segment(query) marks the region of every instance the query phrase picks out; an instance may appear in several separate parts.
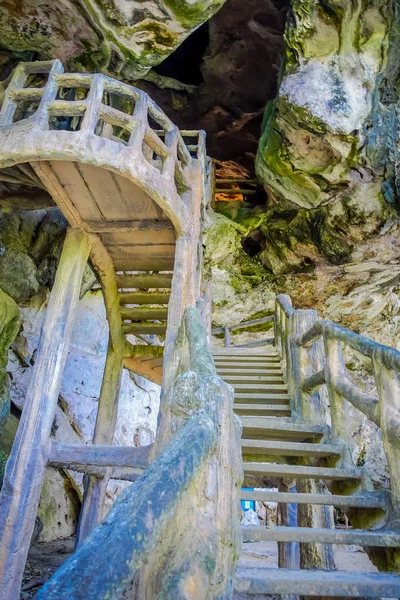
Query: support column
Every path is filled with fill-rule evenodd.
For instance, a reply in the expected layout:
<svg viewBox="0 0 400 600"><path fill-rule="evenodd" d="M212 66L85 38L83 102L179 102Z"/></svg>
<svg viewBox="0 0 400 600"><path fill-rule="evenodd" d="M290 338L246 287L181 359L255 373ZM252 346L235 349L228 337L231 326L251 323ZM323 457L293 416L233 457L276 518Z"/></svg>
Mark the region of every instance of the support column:
<svg viewBox="0 0 400 600"><path fill-rule="evenodd" d="M105 368L103 377L93 440L93 444L101 444L112 445L117 420L119 395L123 368L123 357L113 349L111 341L109 339ZM85 475L85 488L76 539L76 548L80 545L91 532L101 521L103 517L103 510L110 469L105 467L103 478Z"/></svg>
<svg viewBox="0 0 400 600"><path fill-rule="evenodd" d="M0 499L0 581L1 599L19 600L21 582L35 521L45 469L49 457L50 447L50 435L69 346L78 302L81 283L89 252L88 235L80 229L68 229L43 325L31 381L27 391L23 412L16 436L6 468Z"/></svg>

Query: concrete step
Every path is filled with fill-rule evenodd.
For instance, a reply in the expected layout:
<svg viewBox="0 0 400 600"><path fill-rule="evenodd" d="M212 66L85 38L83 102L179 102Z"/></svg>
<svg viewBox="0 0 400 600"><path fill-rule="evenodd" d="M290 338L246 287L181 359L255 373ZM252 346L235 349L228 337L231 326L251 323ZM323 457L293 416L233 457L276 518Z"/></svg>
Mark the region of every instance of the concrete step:
<svg viewBox="0 0 400 600"><path fill-rule="evenodd" d="M282 441L257 440L251 439L241 439L242 453L256 455L256 454L273 456L276 455L288 457L288 456L305 457L324 457L341 454L340 449L336 446L332 444L318 444Z"/></svg>
<svg viewBox="0 0 400 600"><path fill-rule="evenodd" d="M297 465L276 464L265 462L248 462L244 461L244 475L264 475L277 477L297 479L310 479L333 480L339 481L348 480L361 480L364 473L364 469L355 467L351 468L334 468Z"/></svg>
<svg viewBox="0 0 400 600"><path fill-rule="evenodd" d="M277 502L285 504L300 504L323 505L350 507L375 508L385 510L390 506L390 492L383 491L365 492L361 494L355 494L351 496L324 494L312 494L306 493L263 491L262 490L254 491L241 490L240 500L248 500L268 502Z"/></svg>
<svg viewBox="0 0 400 600"><path fill-rule="evenodd" d="M279 404L275 405L271 404L270 405L256 404L242 403L244 404L234 404L233 408L235 413L239 415L260 416L291 416L291 409L289 404Z"/></svg>
<svg viewBox="0 0 400 600"><path fill-rule="evenodd" d="M145 307L141 306L139 307L131 308L121 307L120 310L121 318L124 320L140 321L153 320L167 320L168 314L168 308L164 307Z"/></svg>
<svg viewBox="0 0 400 600"><path fill-rule="evenodd" d="M263 383L259 384L253 383L235 383L233 386L235 391L242 392L245 390L252 393L256 392L266 394L277 394L281 393L283 394L287 394L287 385L284 383Z"/></svg>
<svg viewBox="0 0 400 600"><path fill-rule="evenodd" d="M140 323L123 323L122 328L124 334L133 334L137 333L142 334L165 334L167 327L167 325L162 323L142 322Z"/></svg>
<svg viewBox="0 0 400 600"><path fill-rule="evenodd" d="M249 385L258 385L258 387L270 384L282 385L286 386L286 385L281 374L275 375L253 376L246 376L238 375L240 376L230 375L220 375L225 381L235 387L242 384Z"/></svg>
<svg viewBox="0 0 400 600"><path fill-rule="evenodd" d="M241 420L243 428L242 436L246 439L286 440L303 441L318 440L328 429L327 427L314 425L310 425L299 423L295 423L287 419L279 419L272 417L264 417L242 416Z"/></svg>
<svg viewBox="0 0 400 600"><path fill-rule="evenodd" d="M272 569L250 568L239 568L236 572L235 589L236 593L245 593L249 595L284 595L288 594L320 597L378 598L400 598L400 577L395 573L364 573L340 571Z"/></svg>
<svg viewBox="0 0 400 600"><path fill-rule="evenodd" d="M213 356L222 358L227 357L231 358L234 357L238 359L249 360L271 359L272 357L278 360L281 360L274 346L264 346L259 348L245 348L247 349L230 347L228 348L212 348L211 352Z"/></svg>
<svg viewBox="0 0 400 600"><path fill-rule="evenodd" d="M235 399L238 403L263 404L287 404L290 402L290 398L288 394L283 393L275 394L268 394L260 393L256 394L240 393L235 391Z"/></svg>
<svg viewBox="0 0 400 600"><path fill-rule="evenodd" d="M260 376L281 374L283 377L283 372L279 366L274 367L260 368L251 368L233 367L222 367L218 365L216 367L217 372L222 375L233 375L242 376L246 375L251 376Z"/></svg>
<svg viewBox="0 0 400 600"><path fill-rule="evenodd" d="M400 547L400 534L389 530L375 530L369 531L365 530L341 529L331 529L300 527L286 527L278 526L269 528L248 526L242 526L241 529L243 541L303 542L304 543L314 542L318 543L337 544L363 546L386 547Z"/></svg>

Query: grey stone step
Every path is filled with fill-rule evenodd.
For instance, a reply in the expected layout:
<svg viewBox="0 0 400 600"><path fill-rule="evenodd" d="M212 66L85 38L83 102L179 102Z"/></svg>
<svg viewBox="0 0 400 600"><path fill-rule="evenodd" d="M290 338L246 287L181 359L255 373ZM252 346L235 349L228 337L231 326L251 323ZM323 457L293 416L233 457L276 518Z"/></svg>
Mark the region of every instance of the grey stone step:
<svg viewBox="0 0 400 600"><path fill-rule="evenodd" d="M234 357L238 359L245 360L250 360L269 359L272 357L280 361L280 358L274 346L266 346L261 348L246 348L248 349L229 347L231 348L212 348L211 352L213 356L222 358L227 357Z"/></svg>
<svg viewBox="0 0 400 600"><path fill-rule="evenodd" d="M324 571L277 569L240 568L236 570L235 591L239 593L246 593L250 595L278 595L289 594L320 597L330 596L337 597L364 598L400 598L400 577L394 573L365 573L337 571Z"/></svg>
<svg viewBox="0 0 400 600"><path fill-rule="evenodd" d="M341 529L330 529L299 527L286 527L278 526L269 528L248 526L242 526L241 529L243 541L262 541L285 542L300 542L307 543L311 542L333 544L384 547L400 547L400 534L392 531L384 530L377 530L369 531L365 530Z"/></svg>
<svg viewBox="0 0 400 600"><path fill-rule="evenodd" d="M290 402L290 398L288 394L282 393L276 394L268 394L258 393L254 394L235 392L235 400L239 403L262 404L287 404Z"/></svg>
<svg viewBox="0 0 400 600"><path fill-rule="evenodd" d="M164 334L166 331L168 325L160 323L144 322L139 323L123 323L122 328L124 334L134 333L149 334Z"/></svg>
<svg viewBox="0 0 400 600"><path fill-rule="evenodd" d="M225 381L235 387L238 385L257 385L259 389L263 389L263 386L273 384L286 386L281 374L266 376L248 376L220 375Z"/></svg>
<svg viewBox="0 0 400 600"><path fill-rule="evenodd" d="M378 508L385 510L390 506L390 493L385 491L364 492L361 494L355 494L351 496L324 494L318 494L265 491L260 490L254 491L241 490L240 500L250 500L268 502L277 502L287 504L301 504L324 505L349 507Z"/></svg>
<svg viewBox="0 0 400 600"><path fill-rule="evenodd" d="M287 419L279 419L271 417L264 417L242 416L241 420L243 428L242 437L248 439L263 439L303 441L316 440L320 438L328 429L327 427L314 425L310 425L299 423L295 423Z"/></svg>
<svg viewBox="0 0 400 600"><path fill-rule="evenodd" d="M261 454L285 456L310 457L324 457L341 454L340 449L336 446L332 444L318 444L282 441L259 440L249 439L241 439L242 453L254 454Z"/></svg>
<svg viewBox="0 0 400 600"><path fill-rule="evenodd" d="M277 383L264 383L260 384L252 383L235 383L234 389L240 392L244 390L248 391L252 393L257 392L266 394L279 393L287 394L287 385L284 383L281 384Z"/></svg>
<svg viewBox="0 0 400 600"><path fill-rule="evenodd" d="M256 404L244 403L242 404L234 404L233 408L235 413L239 415L248 415L254 416L258 415L263 416L291 416L291 409L289 403L283 404L276 404L278 405L270 404Z"/></svg>
<svg viewBox="0 0 400 600"><path fill-rule="evenodd" d="M296 479L304 479L341 480L361 480L365 470L361 468L334 468L297 465L276 464L265 462L244 462L244 469L245 475L265 475L279 477L286 477Z"/></svg>
<svg viewBox="0 0 400 600"><path fill-rule="evenodd" d="M279 374L283 376L283 373L280 367L272 367L264 368L260 369L259 367L250 369L246 368L239 367L235 368L231 367L222 367L218 365L216 367L218 374L243 376L246 375L253 376L257 376L274 375Z"/></svg>

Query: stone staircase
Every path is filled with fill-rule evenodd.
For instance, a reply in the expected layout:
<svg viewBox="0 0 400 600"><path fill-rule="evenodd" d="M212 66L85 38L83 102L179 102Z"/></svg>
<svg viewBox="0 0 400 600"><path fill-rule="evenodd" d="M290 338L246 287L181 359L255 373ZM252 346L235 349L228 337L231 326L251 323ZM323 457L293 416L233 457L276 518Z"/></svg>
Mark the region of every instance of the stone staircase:
<svg viewBox="0 0 400 600"><path fill-rule="evenodd" d="M390 493L368 489L363 468L351 466L334 466L343 463L343 447L331 439L329 425L314 425L297 417L292 411L288 385L288 378L276 347L271 345L260 348L224 348L213 350L213 356L218 374L235 389L234 411L242 421L242 455L244 463L244 486L264 487L261 480L257 486L255 477L269 478L289 484L293 491L241 491L241 499L278 503L278 511L287 504L320 507L340 507L353 510L363 510L371 521L382 520L383 511L390 507ZM397 574L357 573L335 571L302 569L298 564L282 564L286 569L256 568L237 568L236 591L243 598L266 594L288 594L314 596L359 597L398 597L400 592L400 578ZM241 530L243 542L278 542L283 548L300 543L300 548L311 544L326 545L338 544L380 548L391 548L400 546L400 533L386 529L334 529L333 520L323 528L316 522L310 528L300 523L271 527L243 526ZM296 491L296 487L307 481L319 481L318 493Z"/></svg>

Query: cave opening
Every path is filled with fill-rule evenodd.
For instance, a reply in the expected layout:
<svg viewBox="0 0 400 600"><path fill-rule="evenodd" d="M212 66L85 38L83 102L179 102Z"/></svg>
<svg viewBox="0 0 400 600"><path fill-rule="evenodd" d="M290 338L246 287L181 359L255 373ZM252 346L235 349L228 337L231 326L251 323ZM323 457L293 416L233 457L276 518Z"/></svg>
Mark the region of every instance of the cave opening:
<svg viewBox="0 0 400 600"><path fill-rule="evenodd" d="M161 63L152 69L158 74L167 77L171 77L187 85L199 85L203 82L203 78L201 70L201 64L203 56L209 44L209 26L207 21L188 36L176 50Z"/></svg>

